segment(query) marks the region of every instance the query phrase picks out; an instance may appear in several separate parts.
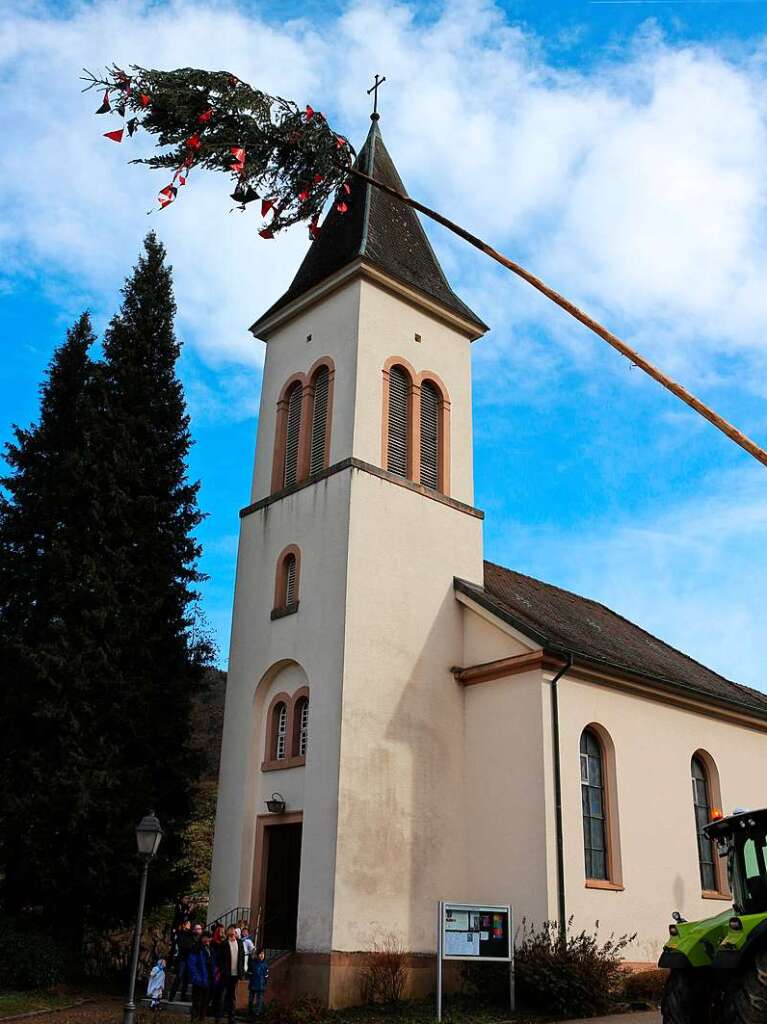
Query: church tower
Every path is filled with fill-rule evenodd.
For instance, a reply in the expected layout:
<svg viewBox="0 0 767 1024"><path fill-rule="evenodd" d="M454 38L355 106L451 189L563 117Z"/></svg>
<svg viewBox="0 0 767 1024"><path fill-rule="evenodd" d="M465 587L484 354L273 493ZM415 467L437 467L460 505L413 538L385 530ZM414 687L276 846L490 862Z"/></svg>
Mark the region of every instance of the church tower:
<svg viewBox="0 0 767 1024"><path fill-rule="evenodd" d="M463 695L450 670L463 662L461 611L454 595L454 576L482 585L482 514L473 507L470 343L488 329L452 291L414 211L355 178L345 214L333 208L287 291L251 328L266 348L251 503L242 512L211 887L211 916L246 907L265 947L294 951L285 961L294 992L309 991L335 1006L356 1000L358 981L355 953L369 949L377 931L395 933L408 952L434 954L436 899L459 898L465 888L463 734ZM374 117L357 165L376 178L404 192ZM424 984L431 984L431 960L424 959Z"/></svg>

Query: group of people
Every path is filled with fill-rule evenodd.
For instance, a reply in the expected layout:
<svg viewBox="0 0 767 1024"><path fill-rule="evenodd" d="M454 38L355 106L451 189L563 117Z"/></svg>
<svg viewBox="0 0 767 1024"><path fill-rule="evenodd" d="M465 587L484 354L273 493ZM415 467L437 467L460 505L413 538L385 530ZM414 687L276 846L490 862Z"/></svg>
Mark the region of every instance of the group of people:
<svg viewBox="0 0 767 1024"><path fill-rule="evenodd" d="M248 1014L250 1018L262 1014L269 972L264 950L257 950L245 922L227 927L216 925L210 931L186 917L175 930L172 951L176 967L174 980L169 993L170 1000L174 1001L180 989L181 1000L186 1001L191 987L191 1020L203 1021L210 1013L218 1023L225 1014L229 1022L233 1022L236 1009L238 983L245 978L248 982Z"/></svg>

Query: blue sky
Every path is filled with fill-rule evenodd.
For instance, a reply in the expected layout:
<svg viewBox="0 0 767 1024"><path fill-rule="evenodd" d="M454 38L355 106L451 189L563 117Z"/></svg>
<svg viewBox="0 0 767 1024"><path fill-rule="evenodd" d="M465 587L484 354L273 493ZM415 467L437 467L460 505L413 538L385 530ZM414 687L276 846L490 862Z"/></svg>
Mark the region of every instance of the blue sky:
<svg viewBox="0 0 767 1024"><path fill-rule="evenodd" d="M146 217L160 180L126 162L142 145L116 147L101 139L92 96L79 94L79 68L109 63L225 68L256 85L323 109L352 139L363 140L369 111L365 89L374 71L388 75L381 96L383 135L410 191L529 266L666 369L759 441L767 444L767 2L462 3L177 3L0 4L0 129L5 140L0 157L1 436L36 417L38 383L52 350L81 308L89 307L100 330L119 304L119 289L150 225L163 237L175 270L184 379L196 442L190 471L202 481L205 613L226 662L239 510L248 501L263 350L246 328L287 285L308 243L301 227L272 244L258 239L256 217L231 214L223 180L198 178L190 195L160 216ZM754 461L532 290L454 238L427 228L454 287L494 328L474 349L476 501L486 512L486 556L507 565L598 599L727 675L767 690L762 668L767 571L767 474Z"/></svg>

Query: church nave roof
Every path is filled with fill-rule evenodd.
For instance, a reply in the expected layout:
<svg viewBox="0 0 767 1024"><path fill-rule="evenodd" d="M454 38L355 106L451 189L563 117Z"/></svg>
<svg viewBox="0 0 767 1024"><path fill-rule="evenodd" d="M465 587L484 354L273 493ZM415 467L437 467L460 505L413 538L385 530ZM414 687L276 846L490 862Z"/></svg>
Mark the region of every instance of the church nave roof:
<svg viewBox="0 0 767 1024"><path fill-rule="evenodd" d="M568 654L593 663L639 675L667 687L677 687L767 716L767 694L732 681L701 664L600 603L485 560L484 567L484 588L460 579L455 580L456 589L471 597L553 654Z"/></svg>

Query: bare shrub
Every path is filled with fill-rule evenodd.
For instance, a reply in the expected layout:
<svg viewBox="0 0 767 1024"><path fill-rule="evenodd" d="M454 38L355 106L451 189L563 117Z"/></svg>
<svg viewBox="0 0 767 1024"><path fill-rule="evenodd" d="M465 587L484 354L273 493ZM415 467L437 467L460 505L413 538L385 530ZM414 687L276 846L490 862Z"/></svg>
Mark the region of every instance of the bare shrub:
<svg viewBox="0 0 767 1024"><path fill-rule="evenodd" d="M407 955L403 942L394 932L381 931L374 934L370 942L370 949L364 954L361 968L363 995L366 1001L383 1003L395 1006L401 1002L407 975L406 965Z"/></svg>

